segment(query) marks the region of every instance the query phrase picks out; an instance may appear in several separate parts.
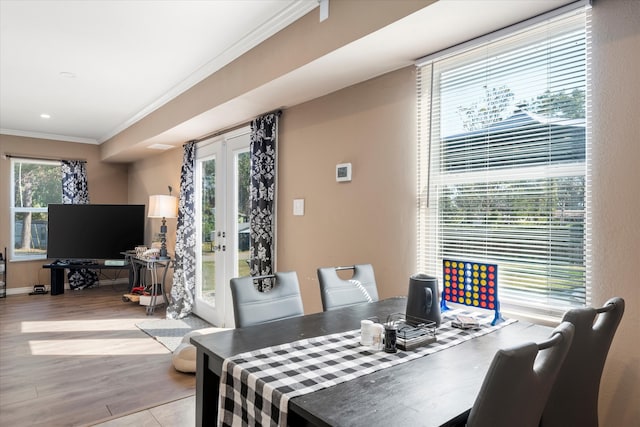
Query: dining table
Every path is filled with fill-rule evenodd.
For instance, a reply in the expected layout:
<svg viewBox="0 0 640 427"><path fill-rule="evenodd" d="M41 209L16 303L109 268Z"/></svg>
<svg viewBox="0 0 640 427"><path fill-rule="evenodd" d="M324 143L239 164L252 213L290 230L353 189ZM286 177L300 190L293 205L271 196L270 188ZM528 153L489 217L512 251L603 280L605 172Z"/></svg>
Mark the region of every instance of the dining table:
<svg viewBox="0 0 640 427"><path fill-rule="evenodd" d="M337 379L299 393L294 393L286 401L286 420L276 418L270 425L368 427L398 425L434 427L454 425L468 415L496 351L527 342L538 342L550 336L552 328L510 318L495 326L486 325L486 330L459 330L460 335L452 336L451 316L444 312L442 324L435 331L436 342L408 351L398 350L397 354L387 355L383 350L371 351L359 345L360 320L375 318L383 322L390 318L401 316L406 310L406 297L393 297L388 299L241 328L192 337L191 341L197 350L196 387L196 426L226 425L219 422L219 415L225 411L224 401L229 402L234 392L227 392L229 381L233 382L229 368L241 372L242 363L254 357L270 358L270 354L294 354L290 346L298 348L300 343L326 342L330 339L349 350L349 368L335 375ZM314 357L318 357L318 365L333 366L333 362L312 352L296 358L309 366L314 366ZM237 417L230 425L256 423L246 419L247 411L236 409ZM480 315L493 320L493 315L485 310L474 311L466 306L465 315ZM294 362L284 361L278 356L279 366L297 366ZM236 399L246 404L245 399L236 392ZM292 367L291 374L285 381L296 376ZM360 366L369 368L358 372ZM244 393L248 385L242 384Z"/></svg>

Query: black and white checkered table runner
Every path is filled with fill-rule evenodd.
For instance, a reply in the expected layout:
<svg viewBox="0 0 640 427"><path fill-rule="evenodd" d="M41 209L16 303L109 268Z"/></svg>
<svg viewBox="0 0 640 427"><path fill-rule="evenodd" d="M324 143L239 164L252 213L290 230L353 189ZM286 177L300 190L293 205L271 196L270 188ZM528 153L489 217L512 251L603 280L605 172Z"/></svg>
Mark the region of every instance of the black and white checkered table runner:
<svg viewBox="0 0 640 427"><path fill-rule="evenodd" d="M382 351L373 351L360 344L360 329L301 340L237 355L224 361L220 382L218 426L286 426L288 403L290 398L320 390L386 368L437 352L494 331L516 321L511 318L492 326L494 314L485 315L452 308L442 314L442 323L437 332L437 342L409 351L399 351L395 354ZM473 316L481 323L478 330L452 328L450 320L457 315Z"/></svg>

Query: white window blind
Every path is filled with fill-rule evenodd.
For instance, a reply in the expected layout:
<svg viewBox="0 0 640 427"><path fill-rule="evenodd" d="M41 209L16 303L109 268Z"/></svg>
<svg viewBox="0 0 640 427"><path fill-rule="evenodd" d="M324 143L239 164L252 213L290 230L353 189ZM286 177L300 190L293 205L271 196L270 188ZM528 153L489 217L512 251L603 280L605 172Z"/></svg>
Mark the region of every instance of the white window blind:
<svg viewBox="0 0 640 427"><path fill-rule="evenodd" d="M589 181L590 177L588 115L589 24L587 10L558 17L475 48L418 66L418 156L419 232L418 265L421 270L442 278L442 258L495 263L499 264L499 294L502 307L539 315L557 316L572 306L583 306L590 302L589 287Z"/></svg>

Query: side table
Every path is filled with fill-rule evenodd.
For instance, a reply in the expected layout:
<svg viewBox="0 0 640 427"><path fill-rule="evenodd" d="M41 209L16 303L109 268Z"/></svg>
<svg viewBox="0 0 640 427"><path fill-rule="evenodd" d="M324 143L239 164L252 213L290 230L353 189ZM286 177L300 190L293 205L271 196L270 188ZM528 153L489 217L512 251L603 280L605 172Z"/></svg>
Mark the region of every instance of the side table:
<svg viewBox="0 0 640 427"><path fill-rule="evenodd" d="M146 307L146 314L151 316L154 312L156 307L163 305L168 305L168 299L165 289L165 282L167 273L170 266L172 266L174 261L170 258L164 259L136 257L135 254L127 253L126 256L129 260L132 269L133 279L133 283L138 283L142 286L151 290L150 302ZM150 283L146 283L147 273L149 277ZM159 296L162 296L162 300L158 301ZM161 280L158 279L161 274ZM158 287L160 291L160 295L158 292Z"/></svg>

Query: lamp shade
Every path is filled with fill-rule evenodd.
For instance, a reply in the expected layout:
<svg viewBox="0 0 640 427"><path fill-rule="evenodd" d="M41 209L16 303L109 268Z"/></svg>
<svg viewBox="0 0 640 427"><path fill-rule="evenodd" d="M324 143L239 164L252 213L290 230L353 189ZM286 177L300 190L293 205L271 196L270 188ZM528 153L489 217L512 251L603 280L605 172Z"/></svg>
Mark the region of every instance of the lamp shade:
<svg viewBox="0 0 640 427"><path fill-rule="evenodd" d="M177 197L168 195L153 195L149 197L149 205L148 218L177 218Z"/></svg>

